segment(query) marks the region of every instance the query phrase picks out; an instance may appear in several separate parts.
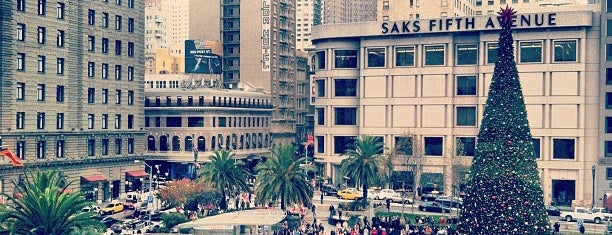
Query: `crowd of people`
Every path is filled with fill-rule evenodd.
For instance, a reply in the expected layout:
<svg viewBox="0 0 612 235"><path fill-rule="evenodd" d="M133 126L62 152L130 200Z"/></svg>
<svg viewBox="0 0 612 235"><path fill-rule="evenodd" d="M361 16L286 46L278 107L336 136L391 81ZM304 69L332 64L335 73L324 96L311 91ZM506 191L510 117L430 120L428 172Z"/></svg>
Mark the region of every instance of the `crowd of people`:
<svg viewBox="0 0 612 235"><path fill-rule="evenodd" d="M374 217L370 219L366 217L359 219L352 224L349 224L350 221L345 220L341 222L337 221L335 231L331 231L330 235L426 235L449 234L455 234L454 224L456 224L456 219L447 219L441 216L440 220L436 220L431 217L416 217L415 221L410 221L407 217L405 222L401 221L399 216L394 216L392 217Z"/></svg>

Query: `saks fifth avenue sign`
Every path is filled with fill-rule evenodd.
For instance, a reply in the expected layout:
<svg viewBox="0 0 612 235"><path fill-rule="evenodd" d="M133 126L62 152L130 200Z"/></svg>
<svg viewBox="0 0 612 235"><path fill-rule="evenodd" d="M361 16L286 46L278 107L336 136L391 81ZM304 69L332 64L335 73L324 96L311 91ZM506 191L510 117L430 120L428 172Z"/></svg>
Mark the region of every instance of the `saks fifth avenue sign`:
<svg viewBox="0 0 612 235"><path fill-rule="evenodd" d="M382 34L400 34L423 33L449 32L479 30L490 30L501 29L501 19L496 16L478 17L471 16L465 17L419 20L421 19L403 21L385 22L381 23L381 30ZM555 26L557 25L557 13L535 13L531 14L518 15L512 20L512 28L541 28Z"/></svg>

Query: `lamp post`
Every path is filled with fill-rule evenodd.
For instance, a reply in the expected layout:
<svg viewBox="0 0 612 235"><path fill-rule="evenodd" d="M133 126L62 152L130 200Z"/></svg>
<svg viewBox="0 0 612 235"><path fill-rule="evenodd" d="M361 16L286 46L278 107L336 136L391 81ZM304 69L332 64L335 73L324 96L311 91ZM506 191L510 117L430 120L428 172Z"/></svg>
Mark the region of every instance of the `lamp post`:
<svg viewBox="0 0 612 235"><path fill-rule="evenodd" d="M194 164L194 171L193 169L194 173L193 178L195 180L197 180L198 175L197 174L197 165L198 153L198 149L195 147L193 147Z"/></svg>
<svg viewBox="0 0 612 235"><path fill-rule="evenodd" d="M594 207L595 191L595 181L596 171L596 167L594 164L591 169L592 173L592 207Z"/></svg>
<svg viewBox="0 0 612 235"><path fill-rule="evenodd" d="M150 171L149 178L149 188L147 197L148 196L153 196L151 195L152 187L152 183L153 167L147 164L143 161L138 160L134 160L134 163L141 163L145 165L145 169L147 167L149 167ZM148 222L149 227L151 224L151 211L149 211ZM147 200L147 206L148 208L152 208L152 205L149 204Z"/></svg>

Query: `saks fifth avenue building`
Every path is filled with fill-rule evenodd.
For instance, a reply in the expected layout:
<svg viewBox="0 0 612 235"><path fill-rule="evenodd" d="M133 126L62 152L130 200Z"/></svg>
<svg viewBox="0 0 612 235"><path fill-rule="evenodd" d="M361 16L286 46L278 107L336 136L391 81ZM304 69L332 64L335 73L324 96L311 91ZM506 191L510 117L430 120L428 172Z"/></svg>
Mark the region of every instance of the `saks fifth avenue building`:
<svg viewBox="0 0 612 235"><path fill-rule="evenodd" d="M377 136L392 150L400 139L413 134L423 155L419 170L413 172L402 157L393 159L394 170L391 174L391 187L398 189L403 187L402 181L416 176L418 186L424 191L438 190L449 196L454 189L462 188L471 162L497 55L497 43L500 26L496 16L468 16L454 18L430 19L317 26L313 28L312 39L315 49L310 58L317 72L312 78L315 113L315 156L320 172L335 184L353 184L353 180L341 174L339 164L343 158L342 154L354 137L363 134ZM591 200L593 193L592 167L596 166L596 180L604 183L607 172L605 166L600 166L600 160L604 155L604 117L603 113L606 74L602 72L602 48L599 11L580 11L518 15L515 22L515 58L519 72L539 167L546 203L569 206L573 200ZM595 192L596 204L611 188L598 186Z"/></svg>

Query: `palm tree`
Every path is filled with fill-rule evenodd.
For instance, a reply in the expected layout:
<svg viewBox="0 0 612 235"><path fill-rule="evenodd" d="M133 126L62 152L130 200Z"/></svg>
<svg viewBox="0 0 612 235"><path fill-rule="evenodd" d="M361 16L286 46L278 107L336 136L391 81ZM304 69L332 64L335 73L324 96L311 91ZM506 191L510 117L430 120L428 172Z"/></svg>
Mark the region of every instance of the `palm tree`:
<svg viewBox="0 0 612 235"><path fill-rule="evenodd" d="M214 155L209 156L210 162L204 165L204 169L200 176L204 181L220 191L222 195L222 199L220 205L221 209L226 210L227 208L227 193L235 193L245 191L249 191L249 187L246 180L246 172L242 162L236 160L234 152L227 150L214 151Z"/></svg>
<svg viewBox="0 0 612 235"><path fill-rule="evenodd" d="M281 145L272 150L272 156L265 161L257 165L255 169L258 173L256 181L257 202L277 202L280 198L281 210L286 210L288 205L295 204L311 204L313 191L313 187L306 178L301 165L307 159L303 157L298 159L293 159L297 149L294 145Z"/></svg>
<svg viewBox="0 0 612 235"><path fill-rule="evenodd" d="M24 184L13 183L17 191L16 195L23 195L18 198L8 197L12 203L0 208L0 224L5 224L11 234L44 235L63 235L74 234L75 231L81 231L86 228L99 226L99 222L91 219L92 212L82 212L82 208L91 204L85 200L81 192L65 192L71 183L66 183L66 177L62 175L59 171L51 171L47 172L37 172L32 178L26 173L26 179Z"/></svg>
<svg viewBox="0 0 612 235"><path fill-rule="evenodd" d="M363 192L363 198L367 200L367 190L369 186L381 182L385 173L385 159L382 153L384 149L383 143L379 141L379 137L368 136L366 135L362 135L354 142L354 149L347 149L342 155L348 157L341 161L341 172L349 178L357 180L361 183Z"/></svg>

